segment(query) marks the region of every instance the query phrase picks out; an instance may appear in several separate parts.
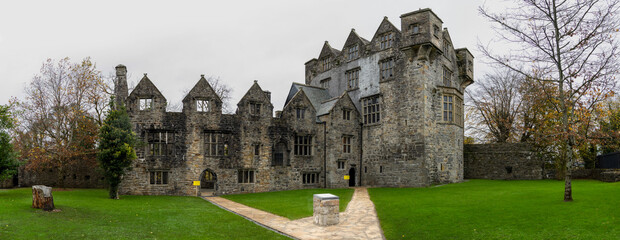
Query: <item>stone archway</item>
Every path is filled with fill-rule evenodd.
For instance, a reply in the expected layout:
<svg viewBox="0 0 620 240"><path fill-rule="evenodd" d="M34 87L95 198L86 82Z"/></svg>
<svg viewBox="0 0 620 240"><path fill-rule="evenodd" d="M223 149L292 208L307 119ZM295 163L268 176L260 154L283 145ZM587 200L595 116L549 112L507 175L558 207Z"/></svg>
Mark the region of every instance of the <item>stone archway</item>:
<svg viewBox="0 0 620 240"><path fill-rule="evenodd" d="M207 169L202 172L202 173L200 177L200 185L201 195L203 196L207 196L214 195L214 194L217 189L217 176L214 171L210 170L211 169Z"/></svg>

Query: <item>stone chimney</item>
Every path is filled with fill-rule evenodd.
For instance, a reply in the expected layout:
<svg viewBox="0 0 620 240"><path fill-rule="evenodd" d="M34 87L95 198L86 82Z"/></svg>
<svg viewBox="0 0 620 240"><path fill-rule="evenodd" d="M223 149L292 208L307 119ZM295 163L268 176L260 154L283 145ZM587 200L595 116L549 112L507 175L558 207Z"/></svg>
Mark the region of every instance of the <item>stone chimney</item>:
<svg viewBox="0 0 620 240"><path fill-rule="evenodd" d="M125 65L119 64L119 65L115 67L116 71L116 76L114 92L116 102L117 106L124 105L126 104L126 100L128 96L128 89L127 78L126 73L127 75L127 69Z"/></svg>

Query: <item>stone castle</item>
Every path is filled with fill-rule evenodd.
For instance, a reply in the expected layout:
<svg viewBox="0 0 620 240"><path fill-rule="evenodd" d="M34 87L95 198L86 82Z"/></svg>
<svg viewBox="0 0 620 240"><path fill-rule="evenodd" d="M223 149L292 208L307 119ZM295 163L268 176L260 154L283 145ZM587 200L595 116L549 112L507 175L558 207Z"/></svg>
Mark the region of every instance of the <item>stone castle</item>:
<svg viewBox="0 0 620 240"><path fill-rule="evenodd" d="M400 30L385 17L371 40L363 39L352 29L341 51L334 48L326 41L319 56L306 62L305 83L293 83L282 110L274 113L270 92L262 89L256 81L239 102L235 114L223 114L221 100L203 76L184 98L182 112L166 112L166 99L146 75L128 95L125 65L116 66L116 95L118 101L125 104L138 138L142 143L136 147L138 158L125 176L120 189L120 194L146 194L195 195L194 181L200 181L200 188L211 189L217 194L244 193L309 188L341 188L351 186L423 187L432 184L458 182L463 180L463 90L473 82L473 56L466 48L454 49L448 30L442 27L442 20L428 8L401 15Z"/></svg>

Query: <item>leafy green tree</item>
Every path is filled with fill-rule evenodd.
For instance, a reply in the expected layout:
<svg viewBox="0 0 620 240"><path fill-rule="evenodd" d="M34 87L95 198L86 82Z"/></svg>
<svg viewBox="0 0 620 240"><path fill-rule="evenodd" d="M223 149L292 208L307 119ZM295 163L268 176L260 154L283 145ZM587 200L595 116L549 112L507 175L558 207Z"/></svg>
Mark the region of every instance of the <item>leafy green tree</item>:
<svg viewBox="0 0 620 240"><path fill-rule="evenodd" d="M137 157L134 149L135 141L135 135L132 131L129 117L124 106L115 107L113 99L110 103L108 114L101 127L99 134L100 140L98 148L99 149L98 158L100 165L104 171L104 174L109 184L109 195L111 199L119 199L118 188L126 171L129 170L132 162Z"/></svg>
<svg viewBox="0 0 620 240"><path fill-rule="evenodd" d="M602 135L602 152L603 154L615 152L620 150L620 97L614 101L610 102L607 106L605 112L607 116L599 122L600 126L600 135Z"/></svg>
<svg viewBox="0 0 620 240"><path fill-rule="evenodd" d="M19 166L19 162L17 159L17 154L13 147L11 143L11 137L8 132L8 131L14 127L14 119L10 111L11 109L11 105L0 105L0 181L7 179L11 177L17 173L17 167Z"/></svg>

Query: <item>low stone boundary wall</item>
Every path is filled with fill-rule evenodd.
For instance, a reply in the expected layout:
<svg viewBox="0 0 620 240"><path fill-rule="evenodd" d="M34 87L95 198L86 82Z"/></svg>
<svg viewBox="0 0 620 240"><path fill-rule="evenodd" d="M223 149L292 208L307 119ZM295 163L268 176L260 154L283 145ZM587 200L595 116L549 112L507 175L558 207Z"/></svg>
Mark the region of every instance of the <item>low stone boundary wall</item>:
<svg viewBox="0 0 620 240"><path fill-rule="evenodd" d="M464 144L464 178L469 179L521 179L525 180L530 179L543 179L543 162L538 158L530 145L522 143L500 143L496 144Z"/></svg>

